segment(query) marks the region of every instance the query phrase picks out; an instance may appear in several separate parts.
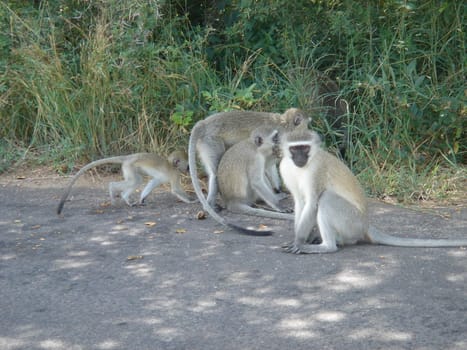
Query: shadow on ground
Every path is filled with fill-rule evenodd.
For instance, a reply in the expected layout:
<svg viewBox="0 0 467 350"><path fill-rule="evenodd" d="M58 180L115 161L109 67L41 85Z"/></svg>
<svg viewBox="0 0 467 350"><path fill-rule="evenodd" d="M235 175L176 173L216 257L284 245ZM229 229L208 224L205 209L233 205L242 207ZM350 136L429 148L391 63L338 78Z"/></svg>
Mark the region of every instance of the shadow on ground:
<svg viewBox="0 0 467 350"><path fill-rule="evenodd" d="M0 182L1 203L0 214L0 349L331 349L467 349L467 252L464 248L414 249L363 245L345 248L334 254L325 255L299 256L283 253L279 246L292 238L292 223L262 219L248 219L250 223L265 223L277 232L271 237L249 237L226 231L211 219L196 220L200 205L182 203L165 191L152 194L145 207L101 206L108 199L104 184L99 182L75 188L61 218L54 211L66 179L12 180ZM467 238L466 209L446 209L430 213L371 202L372 220L382 231L402 236L448 238ZM248 220L239 216L235 220Z"/></svg>

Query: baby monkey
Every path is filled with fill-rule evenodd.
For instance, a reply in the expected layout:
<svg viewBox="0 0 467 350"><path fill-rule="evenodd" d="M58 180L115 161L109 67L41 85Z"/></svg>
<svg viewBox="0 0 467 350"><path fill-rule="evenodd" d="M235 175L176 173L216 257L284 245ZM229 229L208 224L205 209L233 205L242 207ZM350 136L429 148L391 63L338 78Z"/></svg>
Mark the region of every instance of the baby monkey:
<svg viewBox="0 0 467 350"><path fill-rule="evenodd" d="M91 168L101 165L108 164L121 164L124 181L109 183L109 191L112 205L115 205L115 193L120 192L123 200L130 206L143 203L145 199L155 187L165 183L170 183L171 187L171 192L181 200L187 203L193 203L197 201L196 199L191 199L183 189L180 183L180 174L188 172L188 165L186 152L181 150L175 150L166 159L154 153L138 153L127 155L106 158L94 161L88 164L81 169L74 176L63 194L57 209L57 214L61 214L64 205L73 185L81 175ZM143 190L137 203L130 203L130 197L139 185L143 183L143 174L152 177Z"/></svg>
<svg viewBox="0 0 467 350"><path fill-rule="evenodd" d="M304 129L293 131L283 137L282 147L283 157L280 164L280 173L286 186L293 196L295 209L295 240L284 247L287 252L294 253L328 253L338 251L337 245L355 244L359 242L404 247L444 247L467 246L467 239L462 240L434 239L416 239L397 237L379 232L369 225L369 217L366 197L359 183L356 178L344 163L320 147L321 140L317 133ZM322 243L318 244L309 244L313 239L315 225L318 229Z"/></svg>
<svg viewBox="0 0 467 350"><path fill-rule="evenodd" d="M271 181L267 176L270 169L275 166L276 154L279 141L279 132L271 126L262 126L252 131L249 138L234 145L225 152L219 164L217 171L219 191L222 199L228 210L245 214L272 218L293 220L293 215L288 213L278 204L281 196L273 192ZM212 217L221 224L229 226L249 235L270 235L271 231L246 228L228 222L214 211L205 197L201 196L201 201L205 208ZM251 207L257 200L261 200L276 211L274 211Z"/></svg>

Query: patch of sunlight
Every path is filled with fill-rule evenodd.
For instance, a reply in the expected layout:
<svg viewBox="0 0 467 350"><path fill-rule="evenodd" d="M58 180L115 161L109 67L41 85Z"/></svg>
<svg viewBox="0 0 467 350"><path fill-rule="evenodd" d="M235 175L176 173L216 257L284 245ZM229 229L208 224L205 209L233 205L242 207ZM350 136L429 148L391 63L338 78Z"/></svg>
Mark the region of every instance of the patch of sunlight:
<svg viewBox="0 0 467 350"><path fill-rule="evenodd" d="M241 297L243 298L239 298L238 301L243 304L251 306L259 306L264 305L266 304L266 300L264 298L252 297Z"/></svg>
<svg viewBox="0 0 467 350"><path fill-rule="evenodd" d="M288 335L296 338L303 339L308 339L315 338L316 336L316 334L308 330L302 330L298 331L291 331Z"/></svg>
<svg viewBox="0 0 467 350"><path fill-rule="evenodd" d="M464 275L462 274L449 274L446 276L446 280L453 283L457 283L461 282L461 283L465 281L466 279Z"/></svg>
<svg viewBox="0 0 467 350"><path fill-rule="evenodd" d="M0 255L0 260L6 261L11 260L13 260L17 258L17 255L15 254L2 254L4 255Z"/></svg>
<svg viewBox="0 0 467 350"><path fill-rule="evenodd" d="M116 242L112 242L112 241L107 238L109 237L103 236L97 236L90 239L90 241L92 241L97 242L104 246L116 245Z"/></svg>
<svg viewBox="0 0 467 350"><path fill-rule="evenodd" d="M26 350L26 343L22 340L9 337L0 337L0 349L8 350L11 349L25 348Z"/></svg>
<svg viewBox="0 0 467 350"><path fill-rule="evenodd" d="M298 307L302 306L302 304L299 300L295 299L287 298L277 298L272 301L273 306L274 305L288 307Z"/></svg>
<svg viewBox="0 0 467 350"><path fill-rule="evenodd" d="M59 269L71 269L87 267L88 266L94 264L94 262L89 260L66 259L57 259L56 261L55 259L55 263Z"/></svg>
<svg viewBox="0 0 467 350"><path fill-rule="evenodd" d="M149 310L164 310L162 311L166 312L169 310L168 314L173 315L177 313L185 307L180 301L176 299L172 299L164 297L157 297L157 299L154 299L148 303L148 304L145 308Z"/></svg>
<svg viewBox="0 0 467 350"><path fill-rule="evenodd" d="M336 275L334 284L331 288L336 291L347 291L351 289L356 289L367 288L375 286L381 282L381 278L379 278L374 275L369 275L358 271L350 270L344 270Z"/></svg>
<svg viewBox="0 0 467 350"><path fill-rule="evenodd" d="M109 233L110 234L116 234L122 231L125 231L129 229L129 227L127 225L117 224L115 225L114 225L112 229Z"/></svg>
<svg viewBox="0 0 467 350"><path fill-rule="evenodd" d="M305 320L296 316L294 317L290 317L283 320L279 323L279 327L285 329L294 329L311 328L315 322L311 320Z"/></svg>
<svg viewBox="0 0 467 350"><path fill-rule="evenodd" d="M457 250L452 250L448 251L448 255L458 258L460 258L467 257L467 249L465 248L453 248Z"/></svg>
<svg viewBox="0 0 467 350"><path fill-rule="evenodd" d="M181 331L175 328L172 328L167 327L163 328L159 328L154 331L154 333L158 335L161 339L161 340L166 342L171 341L176 337L182 335Z"/></svg>
<svg viewBox="0 0 467 350"><path fill-rule="evenodd" d="M323 312L319 312L313 316L319 321L328 322L338 322L343 320L346 316L346 314L342 312L334 311L321 311Z"/></svg>
<svg viewBox="0 0 467 350"><path fill-rule="evenodd" d="M106 341L100 342L97 346L98 349L107 350L121 348L121 345L117 342L112 340L108 340Z"/></svg>
<svg viewBox="0 0 467 350"><path fill-rule="evenodd" d="M393 305L390 301L386 301L384 296L380 295L382 296L371 297L367 296L366 299L365 304L369 307L377 309L390 306Z"/></svg>
<svg viewBox="0 0 467 350"><path fill-rule="evenodd" d="M313 328L314 322L311 320L306 320L297 316L293 316L283 320L278 324L278 328L285 333L288 337L293 337L303 339L308 339L316 337L315 333L310 330Z"/></svg>
<svg viewBox="0 0 467 350"><path fill-rule="evenodd" d="M43 349L59 349L70 348L70 346L59 340L53 339L49 339L42 341L39 343L39 347Z"/></svg>
<svg viewBox="0 0 467 350"><path fill-rule="evenodd" d="M80 257L89 255L89 252L87 251L75 251L77 252L72 252L68 253L68 256L76 257Z"/></svg>
<svg viewBox="0 0 467 350"><path fill-rule="evenodd" d="M452 349L467 349L467 341L458 341L460 342L455 342L453 345Z"/></svg>
<svg viewBox="0 0 467 350"><path fill-rule="evenodd" d="M150 318L141 320L142 325L143 324L150 325L162 324L164 322L161 319L157 318Z"/></svg>
<svg viewBox="0 0 467 350"><path fill-rule="evenodd" d="M366 328L359 330L354 330L352 334L348 336L353 339L359 340L364 339L377 337L384 341L398 341L405 342L410 340L413 338L412 334L406 332L396 331L392 331L385 329L381 331L377 329Z"/></svg>
<svg viewBox="0 0 467 350"><path fill-rule="evenodd" d="M127 269L133 274L138 277L144 278L148 278L153 276L154 268L145 263L141 263L139 264L135 264L127 265L126 268Z"/></svg>
<svg viewBox="0 0 467 350"><path fill-rule="evenodd" d="M257 288L254 290L255 294L264 294L271 293L273 292L273 288L271 287L264 287L262 288Z"/></svg>
<svg viewBox="0 0 467 350"><path fill-rule="evenodd" d="M249 277L249 272L234 272L236 273L232 273L229 277L229 280L236 283L247 283L252 279L250 278Z"/></svg>
<svg viewBox="0 0 467 350"><path fill-rule="evenodd" d="M194 312L206 312L210 310L211 310L217 306L217 304L215 300L200 300L196 303L198 304L190 309Z"/></svg>

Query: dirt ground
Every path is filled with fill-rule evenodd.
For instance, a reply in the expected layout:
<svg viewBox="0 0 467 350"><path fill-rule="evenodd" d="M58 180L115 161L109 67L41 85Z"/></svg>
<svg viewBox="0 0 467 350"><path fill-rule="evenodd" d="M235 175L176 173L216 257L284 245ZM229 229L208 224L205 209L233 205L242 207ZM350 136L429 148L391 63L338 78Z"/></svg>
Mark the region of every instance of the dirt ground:
<svg viewBox="0 0 467 350"><path fill-rule="evenodd" d="M344 349L467 349L467 250L463 248L416 249L361 245L343 248L337 253L325 255L293 255L282 252L280 245L293 238L293 223L283 221L237 216L222 212L238 222L266 225L276 231L271 237L248 237L225 229L209 218L197 220L200 204L184 204L162 188L151 193L144 207L110 206L106 189L108 181L116 176L85 175L75 186L61 216L55 214L60 195L69 178L41 171L30 170L0 177L0 349ZM408 209L371 200L372 223L385 232L400 236L467 239L467 210L465 205Z"/></svg>

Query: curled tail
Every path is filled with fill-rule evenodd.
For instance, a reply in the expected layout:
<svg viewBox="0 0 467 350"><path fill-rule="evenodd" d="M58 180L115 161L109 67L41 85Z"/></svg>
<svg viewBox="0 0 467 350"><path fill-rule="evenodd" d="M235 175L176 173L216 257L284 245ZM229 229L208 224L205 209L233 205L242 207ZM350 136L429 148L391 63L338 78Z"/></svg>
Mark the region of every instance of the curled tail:
<svg viewBox="0 0 467 350"><path fill-rule="evenodd" d="M456 247L467 246L467 239L462 240L456 239L457 240L443 239L427 239L409 238L397 237L386 234L381 232L377 230L373 227L370 227L368 234L369 239L371 243L390 246L405 247L423 247L427 248L434 247Z"/></svg>
<svg viewBox="0 0 467 350"><path fill-rule="evenodd" d="M193 186L196 194L205 211L220 224L230 227L244 234L254 236L268 236L272 234L272 231L268 230L256 230L252 228L246 228L229 222L218 214L210 205L203 193L199 183L196 158L196 145L201 136L201 129L198 123L193 128L190 135L188 150L189 171Z"/></svg>
<svg viewBox="0 0 467 350"><path fill-rule="evenodd" d="M65 202L71 191L73 185L81 175L91 168L101 165L114 163L119 164L123 163L125 156L118 156L114 157L106 158L94 161L88 164L79 170L74 176L71 180L62 196L57 208L57 214L60 215L63 209Z"/></svg>

